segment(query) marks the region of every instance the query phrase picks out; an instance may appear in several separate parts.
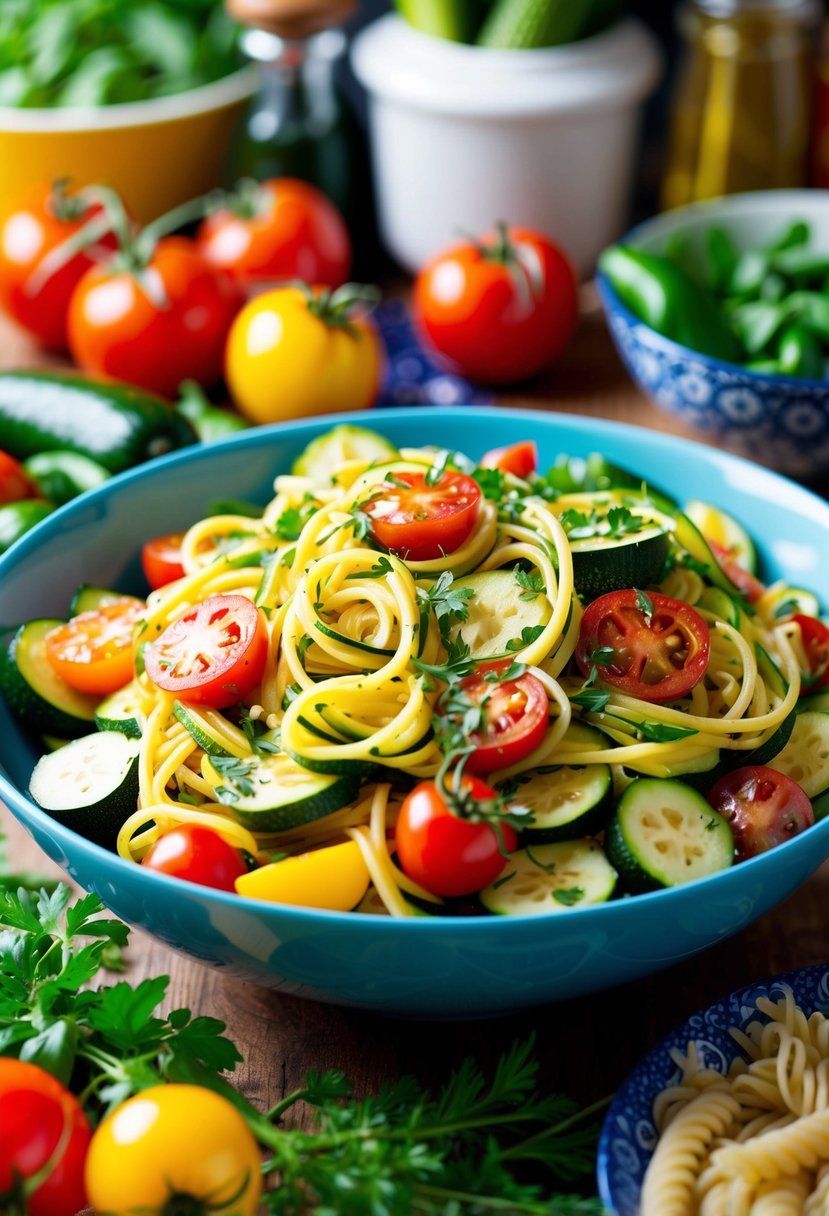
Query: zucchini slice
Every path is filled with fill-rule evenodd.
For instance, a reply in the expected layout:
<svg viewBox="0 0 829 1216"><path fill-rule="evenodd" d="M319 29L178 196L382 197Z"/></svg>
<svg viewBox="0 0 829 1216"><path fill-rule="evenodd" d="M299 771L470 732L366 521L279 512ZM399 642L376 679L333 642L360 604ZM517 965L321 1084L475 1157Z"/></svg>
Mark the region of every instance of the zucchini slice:
<svg viewBox="0 0 829 1216"><path fill-rule="evenodd" d="M114 849L120 828L129 815L135 811L139 792L138 759L140 742L119 731L102 731L70 742L39 760L32 773L29 789L32 798L55 819L104 847Z"/></svg>
<svg viewBox="0 0 829 1216"><path fill-rule="evenodd" d="M708 803L702 795L684 783L670 779L638 778L627 787L618 803L615 816L605 835L606 854L628 890L637 893L685 884L727 868L733 863L734 843L730 826Z"/></svg>
<svg viewBox="0 0 829 1216"><path fill-rule="evenodd" d="M767 589L757 603L758 608L765 618L780 621L786 620L797 614L818 618L820 614L820 604L813 592L803 588L781 584Z"/></svg>
<svg viewBox="0 0 829 1216"><path fill-rule="evenodd" d="M513 797L514 801L532 811L532 823L522 831L522 841L526 844L553 842L591 835L604 827L612 802L612 780L610 767L604 763L577 767L545 768L519 778L519 786Z"/></svg>
<svg viewBox="0 0 829 1216"><path fill-rule="evenodd" d="M308 823L332 813L353 800L359 788L359 780L353 776L341 776L315 773L299 765L288 754L255 756L242 760L229 756L227 767L222 757L204 755L202 762L202 774L213 788L217 801L231 808L238 821L253 832L280 832Z"/></svg>
<svg viewBox="0 0 829 1216"><path fill-rule="evenodd" d="M717 544L726 550L741 567L752 574L756 574L757 564L756 550L750 536L738 521L721 509L700 500L691 500L685 506L685 514L698 529L706 540Z"/></svg>
<svg viewBox="0 0 829 1216"><path fill-rule="evenodd" d="M189 706L177 700L173 706L173 715L185 728L197 744L208 755L225 757L233 755L227 748L220 732L215 729L201 712L193 706Z"/></svg>
<svg viewBox="0 0 829 1216"><path fill-rule="evenodd" d="M472 657L476 659L504 657L520 649L524 629L543 629L553 612L545 594L541 593L526 599L527 592L516 579L515 572L507 568L471 574L454 580L453 590L471 589L473 593L467 602L469 610L468 619L455 625L449 633L453 641L460 637L470 648Z"/></svg>
<svg viewBox="0 0 829 1216"><path fill-rule="evenodd" d="M339 465L353 461L361 461L367 464L378 461L389 461L400 457L398 450L383 436L371 429L349 424L340 424L311 442L294 461L291 471L294 475L308 477L318 486L330 485L333 472Z"/></svg>
<svg viewBox="0 0 829 1216"><path fill-rule="evenodd" d="M808 710L796 715L791 735L785 746L768 762L768 766L787 775L799 784L811 800L829 790L829 715L825 712Z"/></svg>
<svg viewBox="0 0 829 1216"><path fill-rule="evenodd" d="M44 642L47 634L65 622L57 619L37 619L23 625L14 636L8 649L0 647L0 689L13 712L27 727L38 733L67 738L75 738L93 731L98 698L77 692L58 676L46 657Z"/></svg>
<svg viewBox="0 0 829 1216"><path fill-rule="evenodd" d="M127 599L143 605L143 601L135 597L113 590L89 584L82 584L75 592L69 604L68 616L71 618L87 611L94 611L102 607Z"/></svg>
<svg viewBox="0 0 829 1216"><path fill-rule="evenodd" d="M691 556L694 560L707 568L705 572L710 582L740 603L745 603L745 597L741 591L725 574L708 542L696 524L686 514L678 513L674 525L674 536L677 544Z"/></svg>
<svg viewBox="0 0 829 1216"><path fill-rule="evenodd" d="M698 609L709 612L719 620L723 621L739 631L741 622L741 613L739 604L725 591L718 587L707 587L694 606Z"/></svg>
<svg viewBox="0 0 829 1216"><path fill-rule="evenodd" d="M140 738L147 718L140 706L137 681L132 681L123 688L105 698L98 706L95 713L95 722L99 731L117 730L122 732L131 738Z"/></svg>
<svg viewBox="0 0 829 1216"><path fill-rule="evenodd" d="M590 838L571 841L543 844L523 849L511 855L500 877L480 894L481 903L491 912L500 915L545 915L605 902L613 896L618 876L598 843Z"/></svg>
<svg viewBox="0 0 829 1216"><path fill-rule="evenodd" d="M647 499L623 492L567 494L558 499L554 507L568 535L573 561L574 580L577 591L588 598L594 598L611 591L631 587L643 587L660 582L669 552L673 519L657 510ZM624 528L614 518L613 512L624 513Z"/></svg>

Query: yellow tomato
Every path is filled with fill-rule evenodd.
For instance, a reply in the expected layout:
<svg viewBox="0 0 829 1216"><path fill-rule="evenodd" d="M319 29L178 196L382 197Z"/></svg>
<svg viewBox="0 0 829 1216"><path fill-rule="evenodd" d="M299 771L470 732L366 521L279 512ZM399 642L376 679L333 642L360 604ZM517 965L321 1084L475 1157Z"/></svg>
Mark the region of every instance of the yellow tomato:
<svg viewBox="0 0 829 1216"><path fill-rule="evenodd" d="M240 1112L223 1096L195 1085L171 1084L149 1088L123 1103L101 1123L92 1138L86 1161L86 1186L91 1207L108 1216L126 1216L140 1211L143 1216L161 1216L170 1210L199 1212L203 1202L205 1216L256 1216L262 1185L260 1149Z"/></svg>
<svg viewBox="0 0 829 1216"><path fill-rule="evenodd" d="M336 911L348 911L357 905L366 893L369 883L369 874L358 845L353 841L348 841L269 864L240 876L235 883L238 895L270 901Z"/></svg>
<svg viewBox="0 0 829 1216"><path fill-rule="evenodd" d="M284 287L267 292L251 300L238 314L229 333L225 357L225 375L232 396L240 412L254 423L266 423L335 412L368 408L375 402L379 388L383 362L381 342L373 324L368 318L349 314L348 308L332 303L331 292L318 289L315 294L300 287Z"/></svg>

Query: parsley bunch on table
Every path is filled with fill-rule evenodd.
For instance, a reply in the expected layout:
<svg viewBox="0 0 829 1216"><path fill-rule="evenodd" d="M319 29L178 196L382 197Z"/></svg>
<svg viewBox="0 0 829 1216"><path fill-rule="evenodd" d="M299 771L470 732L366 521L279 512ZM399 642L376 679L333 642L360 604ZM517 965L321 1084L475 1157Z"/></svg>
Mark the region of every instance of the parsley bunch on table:
<svg viewBox="0 0 829 1216"><path fill-rule="evenodd" d="M121 954L130 932L122 922L106 917L102 903L92 894L72 902L66 885L32 891L6 873L0 886L0 1055L16 1056L41 1066L73 1090L94 1122L134 1093L163 1082L198 1083L222 1094L240 1109L265 1152L263 1210L275 1216L484 1216L600 1216L598 1200L557 1191L591 1172L595 1145L594 1108L580 1111L569 1099L537 1092L537 1064L531 1057L531 1043L516 1043L502 1058L488 1081L473 1062L466 1060L437 1095L427 1093L410 1077L391 1083L374 1096L354 1099L349 1081L338 1071L309 1072L305 1085L264 1114L256 1110L227 1079L242 1058L219 1020L179 1009L160 1015L170 977L100 983L106 970L123 969ZM305 1104L308 1128L283 1125L287 1111Z"/></svg>

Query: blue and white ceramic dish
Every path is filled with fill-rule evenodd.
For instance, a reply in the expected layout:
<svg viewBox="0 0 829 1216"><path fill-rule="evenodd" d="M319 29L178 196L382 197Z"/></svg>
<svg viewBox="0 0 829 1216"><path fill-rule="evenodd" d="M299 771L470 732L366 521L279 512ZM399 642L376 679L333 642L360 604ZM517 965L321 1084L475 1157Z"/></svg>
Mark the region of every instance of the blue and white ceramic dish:
<svg viewBox="0 0 829 1216"><path fill-rule="evenodd" d="M606 278L599 273L598 286L613 339L631 375L659 406L705 434L707 438L792 476L808 478L829 470L829 381L814 381L754 373L693 351L658 334L622 305ZM622 238L622 242L650 252L662 252L670 235L681 232L702 257L705 235L712 226L728 231L738 249L744 250L766 242L796 218L809 222L815 249L829 249L829 191L793 190L739 194L680 208L647 221Z"/></svg>
<svg viewBox="0 0 829 1216"><path fill-rule="evenodd" d="M657 1134L652 1115L653 1101L660 1092L679 1078L680 1073L670 1054L673 1049L686 1053L689 1042L696 1043L702 1065L724 1073L741 1052L728 1030L734 1026L743 1027L756 1017L756 1001L761 997L781 998L781 985L790 987L797 1003L809 1014L815 1011L829 1012L829 965L819 965L780 975L771 980L744 987L695 1014L674 1030L640 1062L618 1091L605 1119L598 1148L597 1178L600 1196L612 1216L637 1216L643 1178L657 1141Z"/></svg>
<svg viewBox="0 0 829 1216"><path fill-rule="evenodd" d="M744 928L795 889L829 854L829 819L772 851L698 883L547 917L392 918L327 912L249 900L159 875L122 860L58 824L33 804L26 792L39 749L0 702L0 796L50 857L87 889L98 893L115 914L188 954L254 982L315 999L413 1016L486 1016L605 989L684 959ZM286 470L306 444L339 420L373 424L397 445L438 444L479 456L487 450L523 438L537 442L542 468L564 453L584 456L596 450L677 496L703 498L728 510L752 530L766 577L786 576L797 585L813 587L823 603L829 605L829 504L767 470L709 448L637 428L562 415L467 407L459 409L403 409L253 429L216 444L188 449L124 474L52 514L0 558L0 627L40 616L64 616L72 593L82 582L144 592L137 553L146 538L182 529L202 517L217 495L263 503L270 497L275 473Z"/></svg>

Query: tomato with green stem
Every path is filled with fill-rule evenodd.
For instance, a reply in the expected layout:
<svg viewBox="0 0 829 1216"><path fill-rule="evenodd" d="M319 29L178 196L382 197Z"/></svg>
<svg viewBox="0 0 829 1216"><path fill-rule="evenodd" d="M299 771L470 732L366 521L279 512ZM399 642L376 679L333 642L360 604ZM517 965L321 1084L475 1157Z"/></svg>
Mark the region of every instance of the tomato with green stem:
<svg viewBox="0 0 829 1216"><path fill-rule="evenodd" d="M201 253L211 265L225 270L245 285L280 280L300 280L310 284L336 288L346 282L351 264L351 243L346 225L333 203L316 186L298 179L284 177L259 182L243 181L232 194L225 196L220 207L208 215L198 230L197 240Z"/></svg>
<svg viewBox="0 0 829 1216"><path fill-rule="evenodd" d="M371 534L376 542L405 560L428 561L456 551L468 540L476 525L482 496L480 488L474 479L462 473L445 470L435 479L428 473L404 471L394 474L394 478L383 482L360 507L369 518Z"/></svg>
<svg viewBox="0 0 829 1216"><path fill-rule="evenodd" d="M152 538L143 545L141 553L141 566L148 583L152 589L156 590L184 576L181 549L185 533L179 532Z"/></svg>
<svg viewBox="0 0 829 1216"><path fill-rule="evenodd" d="M480 725L469 732L468 741L471 751L464 766L468 772L485 775L508 767L526 758L543 742L548 726L549 703L546 691L538 678L518 666L515 675L509 676L510 669L517 666L507 659L482 665L474 674L460 681L459 689L464 703L480 710Z"/></svg>
<svg viewBox="0 0 829 1216"><path fill-rule="evenodd" d="M710 635L706 622L690 605L657 592L644 593L631 588L608 593L592 601L584 611L574 658L586 678L596 670L601 680L625 694L648 702L663 703L686 696L704 676L710 654Z"/></svg>
<svg viewBox="0 0 829 1216"><path fill-rule="evenodd" d="M30 1216L75 1216L88 1203L84 1178L84 1165L91 1137L89 1123L76 1098L50 1074L35 1064L8 1058L0 1058L0 1205L4 1212L25 1212Z"/></svg>
<svg viewBox="0 0 829 1216"><path fill-rule="evenodd" d="M96 609L81 613L48 633L45 639L46 657L57 675L77 691L104 696L125 686L134 676L133 642L136 626L147 608L143 602L131 597L123 597Z"/></svg>
<svg viewBox="0 0 829 1216"><path fill-rule="evenodd" d="M478 240L466 240L437 254L419 271L414 288L414 316L423 337L465 375L485 383L504 384L522 380L550 366L567 347L577 324L578 300L576 276L564 252L544 234L529 229L499 224L495 231Z"/></svg>
<svg viewBox="0 0 829 1216"><path fill-rule="evenodd" d="M456 777L450 773L446 778L446 786L437 781L423 781L405 797L395 827L395 844L399 862L406 875L432 894L443 897L457 897L476 893L497 879L506 864L507 854L517 848L517 834L508 822L492 821L485 813L488 804L494 807L498 801L497 793L477 776L463 774L458 785L461 801L472 810L467 818L457 814L451 789Z"/></svg>
<svg viewBox="0 0 829 1216"><path fill-rule="evenodd" d="M257 1216L262 1185L260 1149L242 1114L227 1098L202 1086L171 1083L142 1090L108 1115L94 1133L86 1160L86 1183L91 1206L108 1216L133 1216L135 1212L156 1213L160 1216Z"/></svg>
<svg viewBox="0 0 829 1216"><path fill-rule="evenodd" d="M261 682L268 651L268 633L264 615L247 597L236 594L216 594L200 602L168 626L157 638L146 643L143 654L146 672L157 687L175 694L181 700L220 709L239 703Z"/></svg>
<svg viewBox="0 0 829 1216"><path fill-rule="evenodd" d="M769 767L756 765L736 769L719 779L708 792L707 799L713 808L728 821L733 833L737 860L744 860L781 844L814 824L814 813L810 800L802 788L790 777Z"/></svg>
<svg viewBox="0 0 829 1216"><path fill-rule="evenodd" d="M205 826L194 824L181 824L160 836L143 859L142 865L151 870L211 888L234 892L236 879L247 873L248 869L239 850L231 845L217 832Z"/></svg>
<svg viewBox="0 0 829 1216"><path fill-rule="evenodd" d="M95 263L95 258L115 248L110 225L95 189L70 191L66 181L60 180L51 185L43 184L35 187L5 207L0 217L0 307L47 349L62 353L67 347L67 317L70 299L79 280ZM69 244L83 232L87 233L85 243L74 248Z"/></svg>

